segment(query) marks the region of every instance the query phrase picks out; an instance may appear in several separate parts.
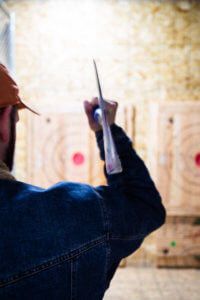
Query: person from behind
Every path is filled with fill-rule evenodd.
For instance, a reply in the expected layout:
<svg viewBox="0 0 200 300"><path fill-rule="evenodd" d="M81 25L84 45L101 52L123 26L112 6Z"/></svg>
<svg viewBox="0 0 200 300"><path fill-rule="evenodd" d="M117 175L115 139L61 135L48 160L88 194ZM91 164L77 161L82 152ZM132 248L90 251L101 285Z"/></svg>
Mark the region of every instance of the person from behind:
<svg viewBox="0 0 200 300"><path fill-rule="evenodd" d="M15 299L27 299L31 300L50 299L55 300L59 299L98 300L102 299L121 260L134 252L140 247L146 236L164 224L166 214L159 194L144 163L132 146L132 142L121 127L116 124L115 120L118 104L114 101L105 101L106 112L119 157L124 171L118 174L108 175L104 166L107 184L95 187L87 184L63 181L57 183L46 189L28 184L17 180L12 173L16 134L16 125L19 120L18 109L25 108L38 113L20 98L18 86L12 78L4 65L0 63L0 238L0 299L4 300ZM98 98L94 98L90 101L84 101L84 107L90 128L94 131L102 160L105 160L102 128L94 121L94 110L98 104Z"/></svg>

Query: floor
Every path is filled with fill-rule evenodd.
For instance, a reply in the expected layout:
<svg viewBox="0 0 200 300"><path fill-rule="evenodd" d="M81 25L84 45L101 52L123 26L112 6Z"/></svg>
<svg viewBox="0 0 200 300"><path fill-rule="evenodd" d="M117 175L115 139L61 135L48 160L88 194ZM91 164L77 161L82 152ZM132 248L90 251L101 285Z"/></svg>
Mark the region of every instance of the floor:
<svg viewBox="0 0 200 300"><path fill-rule="evenodd" d="M118 269L112 281L109 289L105 295L104 300L160 300L200 300L200 270L190 269L158 269L153 267L151 268L139 268L127 266L128 267Z"/></svg>

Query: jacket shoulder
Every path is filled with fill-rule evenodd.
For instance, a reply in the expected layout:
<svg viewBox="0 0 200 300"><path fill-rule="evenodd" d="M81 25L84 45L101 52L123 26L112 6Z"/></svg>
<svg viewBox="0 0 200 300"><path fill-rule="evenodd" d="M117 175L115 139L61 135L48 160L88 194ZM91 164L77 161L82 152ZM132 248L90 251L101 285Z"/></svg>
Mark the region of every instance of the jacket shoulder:
<svg viewBox="0 0 200 300"><path fill-rule="evenodd" d="M4 277L32 268L34 266L39 266L54 259L68 255L69 259L73 253L77 253L83 249L87 250L91 245L94 246L100 241L104 241L105 237L104 219L98 194L91 186L79 183L63 182L58 183L46 189L19 182L0 180L0 216L1 240L3 245L0 250L0 255L2 259L1 271L4 271L0 275Z"/></svg>

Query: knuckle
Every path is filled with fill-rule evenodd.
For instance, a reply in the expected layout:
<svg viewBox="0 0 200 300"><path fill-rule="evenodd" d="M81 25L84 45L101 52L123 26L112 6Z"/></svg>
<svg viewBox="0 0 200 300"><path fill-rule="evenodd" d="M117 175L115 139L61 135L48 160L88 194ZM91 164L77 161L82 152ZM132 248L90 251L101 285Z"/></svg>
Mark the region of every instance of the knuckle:
<svg viewBox="0 0 200 300"><path fill-rule="evenodd" d="M116 106L118 106L118 102L113 100L110 102L115 105L114 106L118 107Z"/></svg>

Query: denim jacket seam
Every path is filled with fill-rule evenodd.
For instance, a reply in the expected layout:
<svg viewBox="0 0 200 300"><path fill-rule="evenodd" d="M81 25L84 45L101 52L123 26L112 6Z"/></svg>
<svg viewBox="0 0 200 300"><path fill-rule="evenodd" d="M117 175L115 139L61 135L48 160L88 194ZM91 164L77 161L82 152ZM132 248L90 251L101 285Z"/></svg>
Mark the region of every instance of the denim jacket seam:
<svg viewBox="0 0 200 300"><path fill-rule="evenodd" d="M76 298L76 284L77 268L77 257L75 257L75 258L71 260L71 300L75 300Z"/></svg>
<svg viewBox="0 0 200 300"><path fill-rule="evenodd" d="M64 262L72 259L75 258L81 254L107 241L108 237L105 235L78 248L66 254L57 257L36 266L30 269L20 272L17 273L7 277L0 280L0 288L2 288L8 285L16 282L23 279L34 275L38 273L48 269Z"/></svg>
<svg viewBox="0 0 200 300"><path fill-rule="evenodd" d="M143 233L144 234L140 234L132 236L111 236L110 239L113 240L137 240L141 238L143 238L147 236L147 234Z"/></svg>
<svg viewBox="0 0 200 300"><path fill-rule="evenodd" d="M102 196L99 200L101 205L103 214L104 226L107 238L106 243L106 256L105 273L105 281L104 283L106 288L107 284L107 279L108 269L110 257L111 250L110 247L110 227L108 211L106 206L104 202Z"/></svg>

